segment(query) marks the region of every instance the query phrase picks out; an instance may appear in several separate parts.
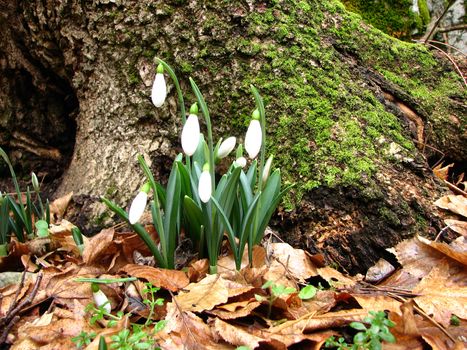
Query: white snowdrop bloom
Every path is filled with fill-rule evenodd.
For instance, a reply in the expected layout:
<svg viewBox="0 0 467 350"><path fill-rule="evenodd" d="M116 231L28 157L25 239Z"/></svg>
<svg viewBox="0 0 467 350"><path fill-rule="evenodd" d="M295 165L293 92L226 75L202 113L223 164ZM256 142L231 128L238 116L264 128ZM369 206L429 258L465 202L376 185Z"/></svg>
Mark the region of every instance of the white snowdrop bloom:
<svg viewBox="0 0 467 350"><path fill-rule="evenodd" d="M246 158L244 157L240 157L235 160L235 164L243 168L246 166L247 162Z"/></svg>
<svg viewBox="0 0 467 350"><path fill-rule="evenodd" d="M251 159L255 159L261 149L262 139L262 133L261 126L259 120L252 119L248 128L245 138L245 143L244 141L245 149Z"/></svg>
<svg viewBox="0 0 467 350"><path fill-rule="evenodd" d="M267 160L265 165L263 169L262 178L263 186L264 186L269 176L271 168L273 157L274 156L270 156Z"/></svg>
<svg viewBox="0 0 467 350"><path fill-rule="evenodd" d="M93 295L93 299L95 304L98 308L103 307L109 314L111 311L111 305L106 295L101 291L97 285L98 284L93 284L92 287Z"/></svg>
<svg viewBox="0 0 467 350"><path fill-rule="evenodd" d="M130 224L134 224L138 222L144 212L147 202L148 197L148 193L150 189L150 187L149 183L146 183L141 189L139 193L137 195L133 200L130 207L129 212L129 220Z"/></svg>
<svg viewBox="0 0 467 350"><path fill-rule="evenodd" d="M198 118L196 114L190 114L186 121L182 131L181 140L182 147L185 154L191 157L195 152L198 146L200 137L200 128Z"/></svg>
<svg viewBox="0 0 467 350"><path fill-rule="evenodd" d="M230 154L235 147L236 143L236 138L232 136L223 141L219 147L217 154L217 157L220 159L224 158Z"/></svg>
<svg viewBox="0 0 467 350"><path fill-rule="evenodd" d="M153 103L156 107L161 107L163 104L166 98L167 94L167 89L165 80L163 72L163 65L159 64L154 82L152 88L151 98Z"/></svg>
<svg viewBox="0 0 467 350"><path fill-rule="evenodd" d="M206 163L203 168L203 171L200 176L198 186L198 193L200 198L202 202L207 203L210 199L212 192L212 187L211 176L210 172L209 165Z"/></svg>

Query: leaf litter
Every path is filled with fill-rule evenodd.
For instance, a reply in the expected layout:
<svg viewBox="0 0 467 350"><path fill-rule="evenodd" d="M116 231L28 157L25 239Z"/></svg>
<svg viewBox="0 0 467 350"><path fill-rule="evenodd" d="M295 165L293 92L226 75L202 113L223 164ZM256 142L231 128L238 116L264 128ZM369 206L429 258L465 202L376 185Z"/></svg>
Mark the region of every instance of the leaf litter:
<svg viewBox="0 0 467 350"><path fill-rule="evenodd" d="M397 342L393 344L383 343L386 349L461 349L466 345L467 293L467 252L465 238L461 236L449 245L419 237L404 241L390 250L398 260L400 268L388 267L388 262L378 262L364 278L348 276L322 263L322 257L310 255L285 243L272 243L254 249L253 266L249 266L245 255L241 271L236 271L234 258L228 254L220 258L218 274L209 276L207 260L194 260L182 271L164 269L135 263L133 251L138 250L143 256L149 254L138 237L131 233L117 233L112 229L107 229L87 240L82 257L72 245L71 223L64 221L62 225L55 225L51 239L53 250L34 256L28 248L14 248L12 253L23 265L24 274L11 272L17 267L10 256L0 261L0 332L4 343L14 349L71 349L77 346L71 339L82 334L94 334L83 348L97 350L99 336L104 336L107 341L134 322L144 325L147 317L155 321L166 319L166 325L153 335L160 349L232 349L245 345L252 349L286 349L290 348L321 349L329 336L352 337L351 322L364 320L370 311L384 311L396 325L392 330ZM90 282L81 282L78 278L94 279L108 298L114 315L121 311L126 315L112 325L105 318L91 324L92 315L86 308L93 300ZM146 287L147 281L160 289L156 294L165 301L149 316ZM313 285L316 291L310 299L299 299L299 291L307 285ZM274 288L291 288L290 292L271 298ZM456 216L463 211L456 209Z"/></svg>

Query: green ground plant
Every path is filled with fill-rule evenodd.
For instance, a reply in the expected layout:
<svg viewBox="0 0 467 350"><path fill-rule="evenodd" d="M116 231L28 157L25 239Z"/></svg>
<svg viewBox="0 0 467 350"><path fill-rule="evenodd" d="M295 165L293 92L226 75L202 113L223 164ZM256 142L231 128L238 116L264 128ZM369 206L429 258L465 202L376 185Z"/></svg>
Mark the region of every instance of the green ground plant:
<svg viewBox="0 0 467 350"><path fill-rule="evenodd" d="M14 169L8 156L4 150L0 146L0 156L8 166L15 189L16 200L12 195L7 194L3 195L0 192L0 256L6 256L8 253L7 246L9 242L12 232L20 242L25 242L26 239L33 239L36 234L39 237L47 237L49 233L48 230L50 222L50 212L48 200L44 203L41 197L39 182L36 175L32 173L31 179L35 198L33 201L33 195L28 186L26 192L26 203L23 202L23 193L20 189Z"/></svg>
<svg viewBox="0 0 467 350"><path fill-rule="evenodd" d="M378 350L382 349L382 343L383 341L391 343L395 343L396 341L389 328L394 327L395 323L389 320L383 311L370 311L368 316L364 318L363 322L351 322L349 326L358 331L353 338L353 344L347 344L343 336L337 339L333 336L327 339L325 346L327 348L336 348L339 350L361 350L365 349L372 350Z"/></svg>

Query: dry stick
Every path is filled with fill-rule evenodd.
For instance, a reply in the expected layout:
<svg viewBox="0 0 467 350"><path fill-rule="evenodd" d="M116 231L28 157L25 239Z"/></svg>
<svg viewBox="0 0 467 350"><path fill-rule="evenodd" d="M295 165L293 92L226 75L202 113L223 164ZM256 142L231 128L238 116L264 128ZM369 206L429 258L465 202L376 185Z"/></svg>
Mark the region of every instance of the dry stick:
<svg viewBox="0 0 467 350"><path fill-rule="evenodd" d="M7 324L0 338L0 344L4 343L9 331L20 318L17 314L26 306L31 303L37 293L39 286L43 276L42 272L39 272L37 276L35 284L31 293L27 296L25 300L24 300L11 310L9 314L5 318L3 323Z"/></svg>
<svg viewBox="0 0 467 350"><path fill-rule="evenodd" d="M467 54L466 54L459 49L452 45L450 45L450 44L435 40L429 40L430 43L434 43L438 44L443 45L454 50L458 53L463 56L467 56Z"/></svg>
<svg viewBox="0 0 467 350"><path fill-rule="evenodd" d="M462 195L467 197L467 192L464 191L455 185L445 180L444 179L445 184L452 190L455 192L458 192L462 194Z"/></svg>
<svg viewBox="0 0 467 350"><path fill-rule="evenodd" d="M28 271L24 270L21 277L20 283L17 290L16 291L15 296L12 303L11 303L7 312L6 315L9 315L17 303L20 292L24 285L25 277L27 272ZM0 322L0 326L4 324Z"/></svg>
<svg viewBox="0 0 467 350"><path fill-rule="evenodd" d="M429 43L430 42L425 42L425 44L429 46L434 48L439 51L448 58L451 62L462 79L463 79L464 85L465 86L467 87L467 82L462 72L456 63L449 54L444 51L436 46Z"/></svg>
<svg viewBox="0 0 467 350"><path fill-rule="evenodd" d="M440 230L436 237L435 236L434 242L436 242L439 238L443 232L450 228L450 227L454 225L447 225L447 226Z"/></svg>
<svg viewBox="0 0 467 350"><path fill-rule="evenodd" d="M446 7L443 12L437 20L433 26L429 33L426 37L425 42L426 43L430 40L435 33L435 31L437 28L439 24L442 19L446 14L451 6L453 5L456 0L450 0L449 4Z"/></svg>

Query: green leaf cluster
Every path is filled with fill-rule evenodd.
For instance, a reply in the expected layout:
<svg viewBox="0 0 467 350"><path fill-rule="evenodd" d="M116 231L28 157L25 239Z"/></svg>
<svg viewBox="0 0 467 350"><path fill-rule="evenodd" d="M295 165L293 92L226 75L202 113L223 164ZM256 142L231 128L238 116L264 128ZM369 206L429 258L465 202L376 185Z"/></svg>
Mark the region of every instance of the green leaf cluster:
<svg viewBox="0 0 467 350"><path fill-rule="evenodd" d="M20 242L25 242L26 238L33 239L35 232L38 237L44 237L48 236L48 229L50 221L50 216L49 201L43 202L40 193L40 187L36 175L32 172L33 195L28 186L26 192L26 203L23 202L23 193L20 189L11 161L5 151L0 146L0 156L5 162L8 165L15 189L16 200L13 196L8 194L2 195L0 192L0 256L6 256L8 252L7 247L12 232ZM32 199L35 193L35 200Z"/></svg>
<svg viewBox="0 0 467 350"><path fill-rule="evenodd" d="M353 344L347 344L344 338L340 337L337 341L334 336L329 338L328 338L325 344L326 348L336 348L339 350L346 350L350 349L355 350L361 350L365 349L374 350L378 350L382 349L382 341L393 343L397 342L394 336L390 331L390 328L395 326L395 323L388 319L383 311L370 311L368 316L363 319L363 322L351 322L349 326L358 331L353 338Z"/></svg>

